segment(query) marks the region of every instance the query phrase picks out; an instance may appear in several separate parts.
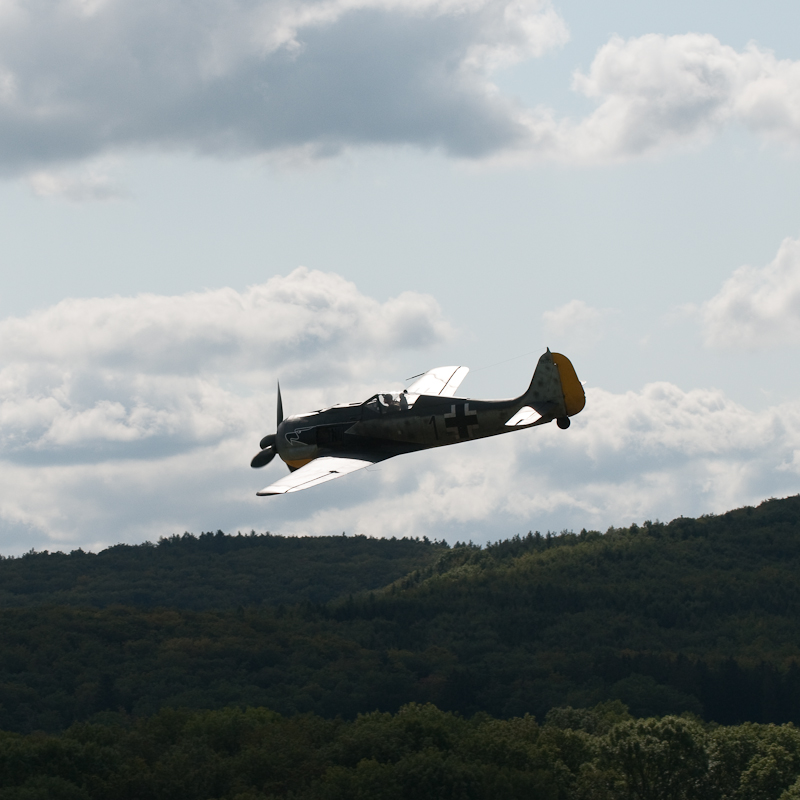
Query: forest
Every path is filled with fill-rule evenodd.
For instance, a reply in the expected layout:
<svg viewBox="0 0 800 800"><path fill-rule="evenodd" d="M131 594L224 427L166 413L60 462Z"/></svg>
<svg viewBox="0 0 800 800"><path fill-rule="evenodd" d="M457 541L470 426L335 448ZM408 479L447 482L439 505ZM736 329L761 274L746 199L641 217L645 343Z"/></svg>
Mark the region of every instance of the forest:
<svg viewBox="0 0 800 800"><path fill-rule="evenodd" d="M88 723L77 723L60 735L0 733L0 796L5 800L305 800L679 800L797 800L800 796L800 730L791 725L708 726L691 716L633 719L618 700L587 709L552 709L541 725L530 715L500 721L482 712L467 718L429 705L407 704L395 714L374 712L349 720L324 718L313 714L285 717L265 708L227 708L210 711L163 709L153 716L135 719L112 714Z"/></svg>
<svg viewBox="0 0 800 800"><path fill-rule="evenodd" d="M421 774L433 797L647 798L651 797L800 798L800 591L800 495L722 514L594 531L531 532L487 545L343 536L294 538L263 534L188 533L140 545L118 545L98 553L36 553L0 560L0 731L0 798L87 797L265 798L270 797L403 797ZM653 777L672 762L688 772L671 788Z"/></svg>

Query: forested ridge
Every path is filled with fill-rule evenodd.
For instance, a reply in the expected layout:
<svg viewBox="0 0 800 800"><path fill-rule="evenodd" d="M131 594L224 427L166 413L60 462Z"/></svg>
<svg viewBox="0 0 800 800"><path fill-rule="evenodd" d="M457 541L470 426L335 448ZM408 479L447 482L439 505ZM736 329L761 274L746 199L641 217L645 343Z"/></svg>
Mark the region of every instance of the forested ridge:
<svg viewBox="0 0 800 800"><path fill-rule="evenodd" d="M475 797L529 796L535 783L538 797L778 797L800 772L800 745L792 723L800 724L800 502L799 495L715 516L576 533L529 533L485 546L341 536L301 539L264 535L186 534L146 545L118 546L99 553L33 553L0 561L0 727L7 732L0 749L19 747L121 749L126 752L172 719L180 758L191 760L211 745L205 725L261 730L253 742L280 729L312 737L297 750L296 778L268 790L232 780L250 739L214 751L213 761L229 778L198 794L122 788L126 778L115 771L74 797L102 796L101 790L122 797L380 797L367 788L381 776L400 798L404 780L424 766L443 781L485 788L430 796ZM696 793L651 794L628 787L625 736L646 737L654 753L690 747L697 755ZM403 726L423 717L451 730L446 748L437 738L405 748L402 756L342 755L335 742L371 724L376 736L398 737ZM754 763L772 790L709 789L724 741L737 749L737 782ZM512 765L499 756L467 757L479 736L515 737L523 729L528 754ZM166 751L135 756L164 776ZM507 793L487 788L509 780ZM458 777L462 761L473 778ZM589 794L589 783L607 787Z"/></svg>
<svg viewBox="0 0 800 800"><path fill-rule="evenodd" d="M54 605L105 607L113 605L202 609L304 602L322 603L345 594L380 587L434 561L447 545L414 539L368 539L362 536L287 537L256 533L229 535L219 531L194 535L187 533L137 545L117 544L96 554L77 549L68 554L31 551L20 558L0 558L0 607Z"/></svg>

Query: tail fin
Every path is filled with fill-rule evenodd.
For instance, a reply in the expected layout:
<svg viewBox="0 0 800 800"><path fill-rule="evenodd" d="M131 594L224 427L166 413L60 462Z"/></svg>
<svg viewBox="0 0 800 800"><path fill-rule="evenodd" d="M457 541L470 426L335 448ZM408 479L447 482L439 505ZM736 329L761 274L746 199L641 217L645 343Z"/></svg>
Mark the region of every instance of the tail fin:
<svg viewBox="0 0 800 800"><path fill-rule="evenodd" d="M585 395L581 384L569 359L561 354L551 353L549 349L540 357L530 385L523 398L525 403L535 409L546 420L558 419L562 420L579 413L585 405Z"/></svg>

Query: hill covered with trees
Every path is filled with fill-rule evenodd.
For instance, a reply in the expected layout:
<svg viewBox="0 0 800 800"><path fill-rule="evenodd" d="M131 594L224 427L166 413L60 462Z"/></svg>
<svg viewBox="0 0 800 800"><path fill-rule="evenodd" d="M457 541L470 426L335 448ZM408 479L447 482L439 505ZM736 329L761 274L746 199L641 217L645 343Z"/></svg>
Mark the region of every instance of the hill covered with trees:
<svg viewBox="0 0 800 800"><path fill-rule="evenodd" d="M302 713L347 720L375 710L396 714L406 703L435 704L441 711L511 720L530 713L543 720L552 708L622 701L635 717L686 713L721 724L800 722L800 496L715 516L559 535L532 533L482 547L404 540L329 537L321 540L212 534L163 540L159 545L112 548L99 554L34 554L0 563L0 728L11 731L57 731L104 713L145 719L167 707L193 709L262 706L289 718Z"/></svg>
<svg viewBox="0 0 800 800"><path fill-rule="evenodd" d="M187 533L137 545L118 544L96 554L77 549L68 554L32 551L19 558L0 559L0 608L53 605L100 607L119 605L148 608L161 607L201 610L308 602L323 603L342 595L379 588L412 571L432 564L447 546L419 539L368 539L364 537L287 537L254 533L231 536L219 531L194 535Z"/></svg>

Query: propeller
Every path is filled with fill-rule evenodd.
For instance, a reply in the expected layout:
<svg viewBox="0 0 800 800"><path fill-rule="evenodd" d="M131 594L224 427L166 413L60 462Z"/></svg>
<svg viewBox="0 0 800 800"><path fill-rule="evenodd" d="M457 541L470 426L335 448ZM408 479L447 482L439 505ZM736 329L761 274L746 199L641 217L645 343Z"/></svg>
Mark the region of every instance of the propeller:
<svg viewBox="0 0 800 800"><path fill-rule="evenodd" d="M260 468L265 466L271 462L277 453L277 434L273 433L263 437L260 443L261 451L252 458L251 465L252 468ZM278 385L277 410L277 425L280 426L284 419L282 401L279 382Z"/></svg>

